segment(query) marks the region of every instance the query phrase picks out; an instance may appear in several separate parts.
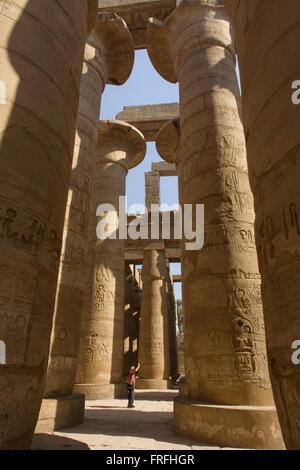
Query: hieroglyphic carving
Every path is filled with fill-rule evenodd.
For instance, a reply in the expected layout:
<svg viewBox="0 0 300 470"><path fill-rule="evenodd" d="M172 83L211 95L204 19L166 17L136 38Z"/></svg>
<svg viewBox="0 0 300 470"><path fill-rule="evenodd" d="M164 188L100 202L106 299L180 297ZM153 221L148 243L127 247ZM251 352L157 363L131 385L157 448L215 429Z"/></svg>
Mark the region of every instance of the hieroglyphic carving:
<svg viewBox="0 0 300 470"><path fill-rule="evenodd" d="M96 335L87 336L85 339L85 360L88 362L95 362L110 358L112 353L110 341L95 334Z"/></svg>
<svg viewBox="0 0 300 470"><path fill-rule="evenodd" d="M38 279L35 269L30 270L20 267L14 267L8 263L0 264L0 321L1 337L7 342L9 353L9 363L17 363L19 364L23 362L26 348L26 340L30 318L34 311ZM18 341L18 346L16 349L16 341Z"/></svg>
<svg viewBox="0 0 300 470"><path fill-rule="evenodd" d="M22 249L35 256L46 255L49 259L49 264L55 267L58 263L60 255L60 250L61 242L56 231L51 224L43 223L37 216L33 215L28 217L26 213L20 214L14 207L7 207L2 203L0 206L0 243L8 243L17 249Z"/></svg>
<svg viewBox="0 0 300 470"><path fill-rule="evenodd" d="M255 358L255 345L254 340L253 329L250 321L241 318L237 318L232 321L232 338L235 356L235 360L234 362L236 370L239 374L252 374L256 371Z"/></svg>
<svg viewBox="0 0 300 470"><path fill-rule="evenodd" d="M90 178L87 174L83 174L83 183L79 183L73 176L71 187L71 189L73 192L69 218L72 219L72 230L82 235L86 235L88 230L89 210L90 188L91 183Z"/></svg>
<svg viewBox="0 0 300 470"><path fill-rule="evenodd" d="M95 309L100 310L104 310L105 306L105 297L106 289L101 283L97 283L96 285L95 283L94 304Z"/></svg>
<svg viewBox="0 0 300 470"><path fill-rule="evenodd" d="M84 249L80 246L76 247L72 244L71 243L66 246L65 251L62 255L62 261L64 265L64 269L68 270L69 271L80 271L83 273L85 272L86 262Z"/></svg>
<svg viewBox="0 0 300 470"><path fill-rule="evenodd" d="M147 210L150 211L151 209L151 205L157 204L160 205L160 176L159 172L153 171L154 172L149 172L145 173L145 201Z"/></svg>

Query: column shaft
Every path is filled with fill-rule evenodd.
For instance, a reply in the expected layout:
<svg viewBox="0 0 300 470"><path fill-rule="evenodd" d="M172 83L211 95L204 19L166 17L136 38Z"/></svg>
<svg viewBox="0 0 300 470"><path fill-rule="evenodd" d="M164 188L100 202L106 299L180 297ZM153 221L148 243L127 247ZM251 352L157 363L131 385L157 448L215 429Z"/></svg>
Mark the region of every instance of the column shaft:
<svg viewBox="0 0 300 470"><path fill-rule="evenodd" d="M169 351L170 359L169 357L170 367L170 375L174 381L178 378L178 358L177 335L177 319L176 300L174 286L170 267L168 262L167 273L167 282L168 304L168 321L169 343Z"/></svg>
<svg viewBox="0 0 300 470"><path fill-rule="evenodd" d="M4 101L1 105L0 132L0 172L1 242L0 265L1 278L0 337L7 344L7 365L1 365L0 382L0 448L13 449L29 448L37 419L42 397L45 373L47 364L64 217L71 168L78 107L80 81L89 14L88 4L97 3L77 0L68 5L64 1L46 2L41 9L40 2L32 0L0 3L0 44L1 80L4 85Z"/></svg>
<svg viewBox="0 0 300 470"><path fill-rule="evenodd" d="M288 0L284 3L279 0L270 0L245 2L232 0L232 10L235 27L236 44L239 61L244 111L244 124L246 133L250 182L254 194L256 218L256 236L259 262L262 279L262 293L266 330L269 367L275 401L285 442L289 449L300 449L300 366L292 362L293 342L300 339L300 293L299 289L300 267L299 253L300 243L300 198L299 180L300 174L299 158L300 137L298 93L294 83L300 80L299 64L300 60L299 42L300 38L300 12L296 1Z"/></svg>
<svg viewBox="0 0 300 470"><path fill-rule="evenodd" d="M122 379L123 367L123 335L124 313L124 275L125 271L124 240L96 240L94 235L93 259L91 269L92 276L89 280L92 295L88 301L84 310L81 331L82 338L77 377L77 383L84 384L95 384L104 385L120 383ZM119 212L119 196L125 195L125 180L127 171L123 166L98 157L94 182L94 213L100 204L110 202ZM94 223L94 233L96 235L96 227ZM104 397L105 390L105 386L102 392ZM75 390L80 391L77 385Z"/></svg>
<svg viewBox="0 0 300 470"><path fill-rule="evenodd" d="M100 50L94 48L91 44L87 44L81 82L77 133L76 134L71 178L65 220L62 251L56 299L56 305L54 318L47 377L44 394L45 397L56 397L72 394L75 379L80 333L80 324L85 292L88 288L86 273L86 267L89 248L89 224L92 214L92 185L95 163L95 155L98 139L98 125L101 97L105 84L105 64L100 68L96 58L99 57Z"/></svg>
<svg viewBox="0 0 300 470"><path fill-rule="evenodd" d="M183 204L205 204L205 244L201 251L189 251L183 248L183 285L185 304L185 340L186 372L189 395L193 398L227 404L269 404L272 400L267 367L263 319L260 289L260 276L258 270L253 224L254 218L253 201L248 179L245 142L240 113L240 98L231 43L230 24L223 8L219 10L219 20L213 19L213 9L200 5L194 12L194 20L187 22L178 23L174 38L180 89L182 196ZM203 44L194 47L195 30L201 30ZM206 39L206 30L210 31L214 27L213 36Z"/></svg>
<svg viewBox="0 0 300 470"><path fill-rule="evenodd" d="M110 204L114 209L106 209L116 215L116 223L114 231L115 238L98 239L96 235L96 227L99 221L94 217L91 227L92 239L90 247L91 253L89 271L89 278L90 292L86 300L83 312L78 367L74 391L86 393L86 399L97 399L127 393L122 383L123 374L124 304L125 248L125 239L119 239L119 196L125 196L125 182L128 169L137 164L143 159L145 152L145 143L141 134L133 127L121 121L101 121L99 125L99 137L94 179L94 203L93 214L101 204Z"/></svg>
<svg viewBox="0 0 300 470"><path fill-rule="evenodd" d="M88 280L88 265L93 262L93 247L90 242L95 240L94 225L90 227L90 221L95 219L94 204L92 190L95 167L95 158L98 141L98 126L101 97L106 83L117 85L123 84L131 73L134 59L134 53L131 35L124 21L114 13L98 13L96 25L89 37L85 50L85 57L82 75L77 133L75 143L72 174L65 220L63 246L57 291L55 316L53 324L51 349L45 393L45 397L65 396L64 404L68 407L68 401L66 397L72 393L75 377L80 334L81 316L86 295L89 289ZM45 408L49 409L46 401ZM45 415L42 407L41 414Z"/></svg>
<svg viewBox="0 0 300 470"><path fill-rule="evenodd" d="M138 388L167 388L170 371L168 309L167 276L166 260L164 250L150 249L145 249L143 258L142 279L143 280L140 325L139 350L139 360L141 367L137 384Z"/></svg>
<svg viewBox="0 0 300 470"><path fill-rule="evenodd" d="M204 247L200 250L188 250L184 239L182 252L183 274L185 364L188 396L175 400L175 430L181 434L229 445L262 448L280 448L282 443L268 375L260 284L254 233L254 206L248 178L245 140L241 118L240 97L235 69L235 54L230 20L222 0L182 0L163 25L152 20L149 25L149 34L163 37L170 52L171 61L161 59L152 42L149 50L154 62L164 70L164 76L173 81L179 80L180 95L182 203L193 205L193 225L196 230L195 209L196 204L204 204L205 210L204 230L205 234ZM247 441L236 430L241 426L247 430ZM277 430L272 436L267 433L267 422ZM211 435L206 431L218 423L221 427ZM195 412L199 416L195 424L191 418ZM260 430L257 434L250 421Z"/></svg>

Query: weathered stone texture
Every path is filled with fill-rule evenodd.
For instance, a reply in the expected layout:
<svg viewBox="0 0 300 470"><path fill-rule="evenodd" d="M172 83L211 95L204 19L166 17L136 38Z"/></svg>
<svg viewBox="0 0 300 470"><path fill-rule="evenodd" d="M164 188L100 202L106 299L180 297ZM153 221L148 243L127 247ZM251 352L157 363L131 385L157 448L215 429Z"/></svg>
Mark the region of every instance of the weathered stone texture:
<svg viewBox="0 0 300 470"><path fill-rule="evenodd" d="M149 246L144 251L142 274L142 279L143 285L140 324L139 355L139 360L141 364L141 368L139 372L139 379L137 383L137 387L142 388L167 388L167 381L170 375L168 316L167 270L165 254L163 249L156 249Z"/></svg>
<svg viewBox="0 0 300 470"><path fill-rule="evenodd" d="M77 361L80 333L80 325L85 293L88 291L87 263L90 239L95 237L90 233L89 222L94 219L92 187L95 168L95 156L98 140L98 126L101 97L106 83L121 84L125 82L129 76L133 67L134 57L132 38L124 21L114 13L98 13L96 27L89 37L85 52L81 83L77 134L76 134L71 178L65 220L62 251L56 300L55 316L53 326L50 355L44 397L50 397L72 395L77 365Z"/></svg>
<svg viewBox="0 0 300 470"><path fill-rule="evenodd" d="M91 249L92 254L89 269L89 281L90 291L83 312L79 358L75 390L89 395L91 399L95 399L97 395L93 390L99 390L102 394L105 387L114 393L114 384L120 384L123 376L123 362L124 306L125 244L123 239L108 239L103 240L96 238L96 226L99 221L94 218L91 229L94 237ZM94 215L99 205L103 203L113 205L118 215L119 211L119 197L125 195L125 181L128 170L141 162L145 155L146 145L142 134L136 129L122 121L99 121L99 136L94 184ZM116 227L118 231L118 219Z"/></svg>
<svg viewBox="0 0 300 470"><path fill-rule="evenodd" d="M146 47L146 30L148 18L154 16L162 21L166 18L176 6L176 0L102 0L98 0L98 8L102 11L114 11L124 19L128 25L134 40L135 48L140 49Z"/></svg>
<svg viewBox="0 0 300 470"><path fill-rule="evenodd" d="M141 305L141 283L139 278L140 276L134 265L130 265L126 262L125 275L125 298L124 321L124 359L123 370L124 376L127 376L131 366L136 366L138 361L138 351L139 329L139 325Z"/></svg>
<svg viewBox="0 0 300 470"><path fill-rule="evenodd" d="M0 365L0 448L5 449L29 448L41 403L45 373L47 364L64 217L72 160L84 47L88 32L88 22L96 13L88 9L96 6L94 2L77 0L67 3L61 0L54 2L19 1L0 3L0 47L1 79L5 84L5 104L1 104L0 133L0 191L1 209L0 266L1 280L0 335L7 345L7 365Z"/></svg>
<svg viewBox="0 0 300 470"><path fill-rule="evenodd" d="M205 244L201 251L188 251L183 247L182 262L184 301L185 360L188 395L195 400L233 405L265 405L274 403L268 375L260 287L260 275L258 271L253 224L254 220L253 200L249 185L244 134L241 119L240 95L235 70L235 53L232 42L231 25L222 1L182 1L164 23L151 19L148 26L148 50L151 61L163 77L173 82L179 81L180 94L182 203L205 204Z"/></svg>
<svg viewBox="0 0 300 470"><path fill-rule="evenodd" d="M299 45L300 35L300 12L298 3L292 0L283 1L277 0L253 0L247 2L231 0L240 70L244 112L244 123L247 140L247 146L250 182L254 194L256 218L256 238L260 270L262 277L262 295L266 330L269 366L275 401L286 445L290 449L300 449L300 366L292 363L292 351L291 346L294 340L300 338L300 293L299 289L300 263L299 255L300 241L299 211L300 141L299 107L292 103L293 82L300 79L299 69L300 55Z"/></svg>

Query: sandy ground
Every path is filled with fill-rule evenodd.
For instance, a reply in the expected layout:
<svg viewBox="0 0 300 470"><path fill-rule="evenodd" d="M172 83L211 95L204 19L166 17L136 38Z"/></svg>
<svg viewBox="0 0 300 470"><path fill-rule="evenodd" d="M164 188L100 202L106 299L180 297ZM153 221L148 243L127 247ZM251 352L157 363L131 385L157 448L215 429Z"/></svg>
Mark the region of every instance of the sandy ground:
<svg viewBox="0 0 300 470"><path fill-rule="evenodd" d="M76 449L93 450L186 450L220 449L216 447L203 445L197 442L176 436L173 431L172 426L173 398L179 392L175 390L155 391L136 390L135 409L127 409L127 401L122 399L112 399L86 402L85 420L83 424L63 431L46 434L38 434L34 437L32 449L37 450L72 450Z"/></svg>

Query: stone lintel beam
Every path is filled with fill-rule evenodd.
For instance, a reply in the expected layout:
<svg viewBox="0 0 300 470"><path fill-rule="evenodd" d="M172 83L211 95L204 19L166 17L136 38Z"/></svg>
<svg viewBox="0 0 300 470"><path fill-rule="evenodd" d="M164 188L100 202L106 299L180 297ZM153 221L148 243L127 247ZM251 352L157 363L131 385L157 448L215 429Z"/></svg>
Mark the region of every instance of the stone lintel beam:
<svg viewBox="0 0 300 470"><path fill-rule="evenodd" d="M117 114L116 118L130 123L142 132L147 142L155 141L157 133L165 123L174 118L179 114L179 103L164 103L166 104L138 106L132 106L124 107L122 111Z"/></svg>
<svg viewBox="0 0 300 470"><path fill-rule="evenodd" d="M173 283L177 283L182 282L182 278L180 273L179 275L174 275L172 276L173 280Z"/></svg>
<svg viewBox="0 0 300 470"><path fill-rule="evenodd" d="M88 43L96 49L96 51L100 51L96 57L91 57L94 59L93 64L103 75L103 70L105 74L103 78L104 83L115 85L121 85L125 83L131 74L134 62L134 47L132 38L129 30L124 20L114 12L98 12L96 25L89 37ZM89 55L88 47L85 55ZM91 51L91 55L95 55L95 51Z"/></svg>
<svg viewBox="0 0 300 470"><path fill-rule="evenodd" d="M162 162L153 162L152 165L152 170L153 172L157 172L159 173L161 177L174 176L178 175L177 174L177 171L176 164L172 163Z"/></svg>
<svg viewBox="0 0 300 470"><path fill-rule="evenodd" d="M130 30L134 41L135 49L142 49L146 47L146 31L148 18L154 16L162 21L171 13L176 6L176 0L98 0L98 7L100 11L114 11L124 19Z"/></svg>
<svg viewBox="0 0 300 470"><path fill-rule="evenodd" d="M178 166L179 162L177 160L178 153L177 151L180 145L180 121L179 116L164 125L160 130L157 136L156 141L156 148L158 153L164 160L170 164L174 164L174 163Z"/></svg>

